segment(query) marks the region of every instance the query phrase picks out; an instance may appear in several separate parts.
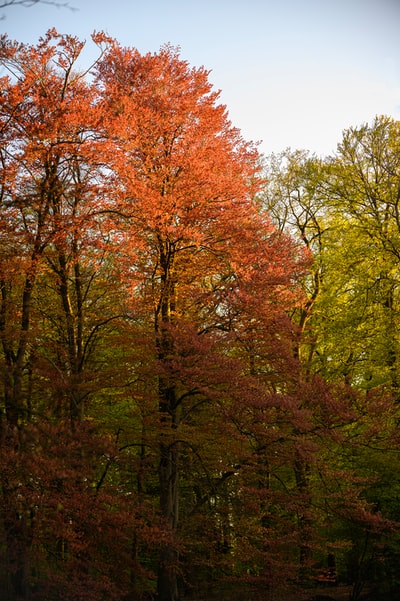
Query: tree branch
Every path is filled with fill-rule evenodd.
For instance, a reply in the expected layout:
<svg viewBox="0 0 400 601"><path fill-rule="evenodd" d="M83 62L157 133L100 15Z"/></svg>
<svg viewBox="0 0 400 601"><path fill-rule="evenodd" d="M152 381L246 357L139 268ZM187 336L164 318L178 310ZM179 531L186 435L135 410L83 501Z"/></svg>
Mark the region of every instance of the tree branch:
<svg viewBox="0 0 400 601"><path fill-rule="evenodd" d="M79 10L77 8L69 5L69 2L59 2L55 0L3 0L0 4L0 9L5 8L12 6L23 6L28 8L38 4L42 4L52 6L59 8L66 8L73 11Z"/></svg>

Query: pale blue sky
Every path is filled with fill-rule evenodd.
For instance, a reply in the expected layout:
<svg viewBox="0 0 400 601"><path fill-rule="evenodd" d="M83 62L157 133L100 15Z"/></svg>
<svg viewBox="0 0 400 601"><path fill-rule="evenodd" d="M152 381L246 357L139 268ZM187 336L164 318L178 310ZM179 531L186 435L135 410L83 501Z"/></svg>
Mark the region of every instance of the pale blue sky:
<svg viewBox="0 0 400 601"><path fill-rule="evenodd" d="M324 155L333 153L344 129L371 120L378 114L386 114L400 120L400 0L130 0L68 0L75 11L50 6L10 7L2 10L4 18L0 23L0 30L16 40L33 43L53 25L61 33L69 33L88 40L87 61L95 50L89 38L93 30L103 30L123 44L136 47L142 52L156 52L165 42L181 47L181 56L195 66L203 65L212 71L210 78L215 87L222 90L221 101L227 105L232 123L240 129L247 140L263 140L260 149L263 153L277 152L289 146L293 149L302 148Z"/></svg>

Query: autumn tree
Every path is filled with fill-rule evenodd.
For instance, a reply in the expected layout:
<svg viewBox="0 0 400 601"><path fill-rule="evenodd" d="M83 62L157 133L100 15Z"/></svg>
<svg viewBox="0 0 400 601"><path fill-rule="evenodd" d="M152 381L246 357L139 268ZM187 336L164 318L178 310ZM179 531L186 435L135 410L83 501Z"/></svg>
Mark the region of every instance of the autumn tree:
<svg viewBox="0 0 400 601"><path fill-rule="evenodd" d="M3 422L1 436L1 489L3 505L3 528L7 552L2 563L9 578L4 581L6 591L10 582L16 599L31 595L34 581L40 582L46 570L56 579L57 564L32 565L31 559L44 544L49 557L63 547L62 559L76 559L77 546L55 523L71 520L74 537L87 527L72 516L72 510L56 516L53 524L46 504L54 502L54 482L62 505L75 485L76 495L87 495L87 503L95 503L96 489L91 487L97 475L89 477L82 458L81 468L71 468L72 478L46 479L45 470L36 472L34 467L47 460L49 471L68 471L68 462L57 447L45 443L45 433L53 423L52 438L68 436L68 421L72 426L71 442L88 457L89 451L85 426L80 424L83 418L83 403L105 383L100 376L110 378L110 370L105 374L106 359L94 356L100 329L104 330L103 345L117 316L114 306L104 301L107 294L116 293L110 261L105 259L105 246L109 233L99 210L102 165L95 159L96 130L99 114L95 106L93 92L84 72L79 72L77 62L84 44L75 38L50 31L36 47L19 44L2 37L1 60L9 75L2 78L1 113L1 240L1 370ZM32 488L21 503L19 490ZM47 525L49 537L44 543L42 535ZM101 444L93 432L93 446ZM95 40L101 46L103 39L99 35ZM52 453L56 463L50 467ZM101 453L93 450L94 456L100 457ZM101 482L101 462L98 477Z"/></svg>
<svg viewBox="0 0 400 601"><path fill-rule="evenodd" d="M154 400L158 404L159 419L158 434L160 510L173 539L179 529L180 475L185 456L196 440L197 453L204 453L200 437L228 392L229 339L246 331L243 319L255 319L250 314L245 318L246 306L266 296L269 308L281 302L285 305L292 302L291 284L302 260L291 241L274 230L267 216L260 215L254 197L261 184L256 149L244 141L228 120L226 108L218 104L218 93L212 91L205 69L190 68L172 47L164 47L159 54L142 56L135 50L122 48L115 44L99 68L99 83L104 87L104 110L107 114L107 135L117 141L110 154L110 163L119 185L119 195L115 213L124 231L125 279L131 290L132 306L152 333L152 358L158 374ZM177 551L168 544L160 551L157 592L162 601L174 601L178 598L177 577ZM198 411L206 403L207 410Z"/></svg>
<svg viewBox="0 0 400 601"><path fill-rule="evenodd" d="M26 417L27 401L22 388L23 374L31 352L35 334L32 313L39 319L33 295L38 278L53 271L56 296L64 313L69 368L73 373L80 358L72 356L76 352L82 352L82 309L78 299L84 295L78 253L85 243L84 231L90 222L92 236L99 226L94 224L93 215L96 192L96 177L91 166L92 134L96 116L91 107L91 92L82 75L75 71L75 64L83 47L82 43L73 38L61 38L53 30L36 48L19 45L4 38L2 46L2 62L12 75L3 79L2 110L2 203L2 232L6 239L2 255L2 337L5 380L5 404L8 421L14 425ZM77 332L71 330L73 320L69 287L73 279L77 304ZM14 320L13 309L21 315L20 326ZM84 200L85 210L81 210Z"/></svg>

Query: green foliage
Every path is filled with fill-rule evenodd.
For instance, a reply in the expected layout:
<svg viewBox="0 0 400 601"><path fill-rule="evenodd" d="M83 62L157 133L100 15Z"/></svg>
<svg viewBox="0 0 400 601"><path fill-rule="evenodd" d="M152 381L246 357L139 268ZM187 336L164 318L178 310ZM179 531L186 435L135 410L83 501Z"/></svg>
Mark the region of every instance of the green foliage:
<svg viewBox="0 0 400 601"><path fill-rule="evenodd" d="M270 179L263 200L265 207L273 213L276 223L287 229L313 252L314 262L311 273L303 282L308 299L296 316L304 334L299 350L306 373L317 373L331 383L348 383L357 394L351 405L356 412L352 421L341 430L347 444L332 449L331 461L334 468L352 469L364 489L363 496L378 518L397 520L397 477L399 332L399 225L398 214L400 171L399 147L400 141L400 124L386 117L378 117L373 123L345 131L336 155L321 162L303 152L286 152L267 160L267 175ZM390 528L372 530L356 517L350 518L340 513L332 516L332 535L338 527L337 536L349 545L348 550L337 554L339 574L353 584L353 598L356 599L367 582L383 595L396 588L393 566L398 553L397 533Z"/></svg>

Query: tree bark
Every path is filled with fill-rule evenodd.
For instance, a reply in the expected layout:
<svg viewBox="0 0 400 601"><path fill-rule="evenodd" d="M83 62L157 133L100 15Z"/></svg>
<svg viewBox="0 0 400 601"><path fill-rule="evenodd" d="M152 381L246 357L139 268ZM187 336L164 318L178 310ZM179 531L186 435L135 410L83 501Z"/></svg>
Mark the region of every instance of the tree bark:
<svg viewBox="0 0 400 601"><path fill-rule="evenodd" d="M167 540L163 545L160 551L158 570L158 597L160 601L178 601L179 597L178 588L178 564L179 556L176 546L176 530L178 525L179 515L179 443L175 438L175 433L178 426L178 418L176 404L176 395L174 387L166 387L161 379L160 386L160 408L161 434L159 446L160 455L159 472L160 502L160 510L167 529Z"/></svg>

